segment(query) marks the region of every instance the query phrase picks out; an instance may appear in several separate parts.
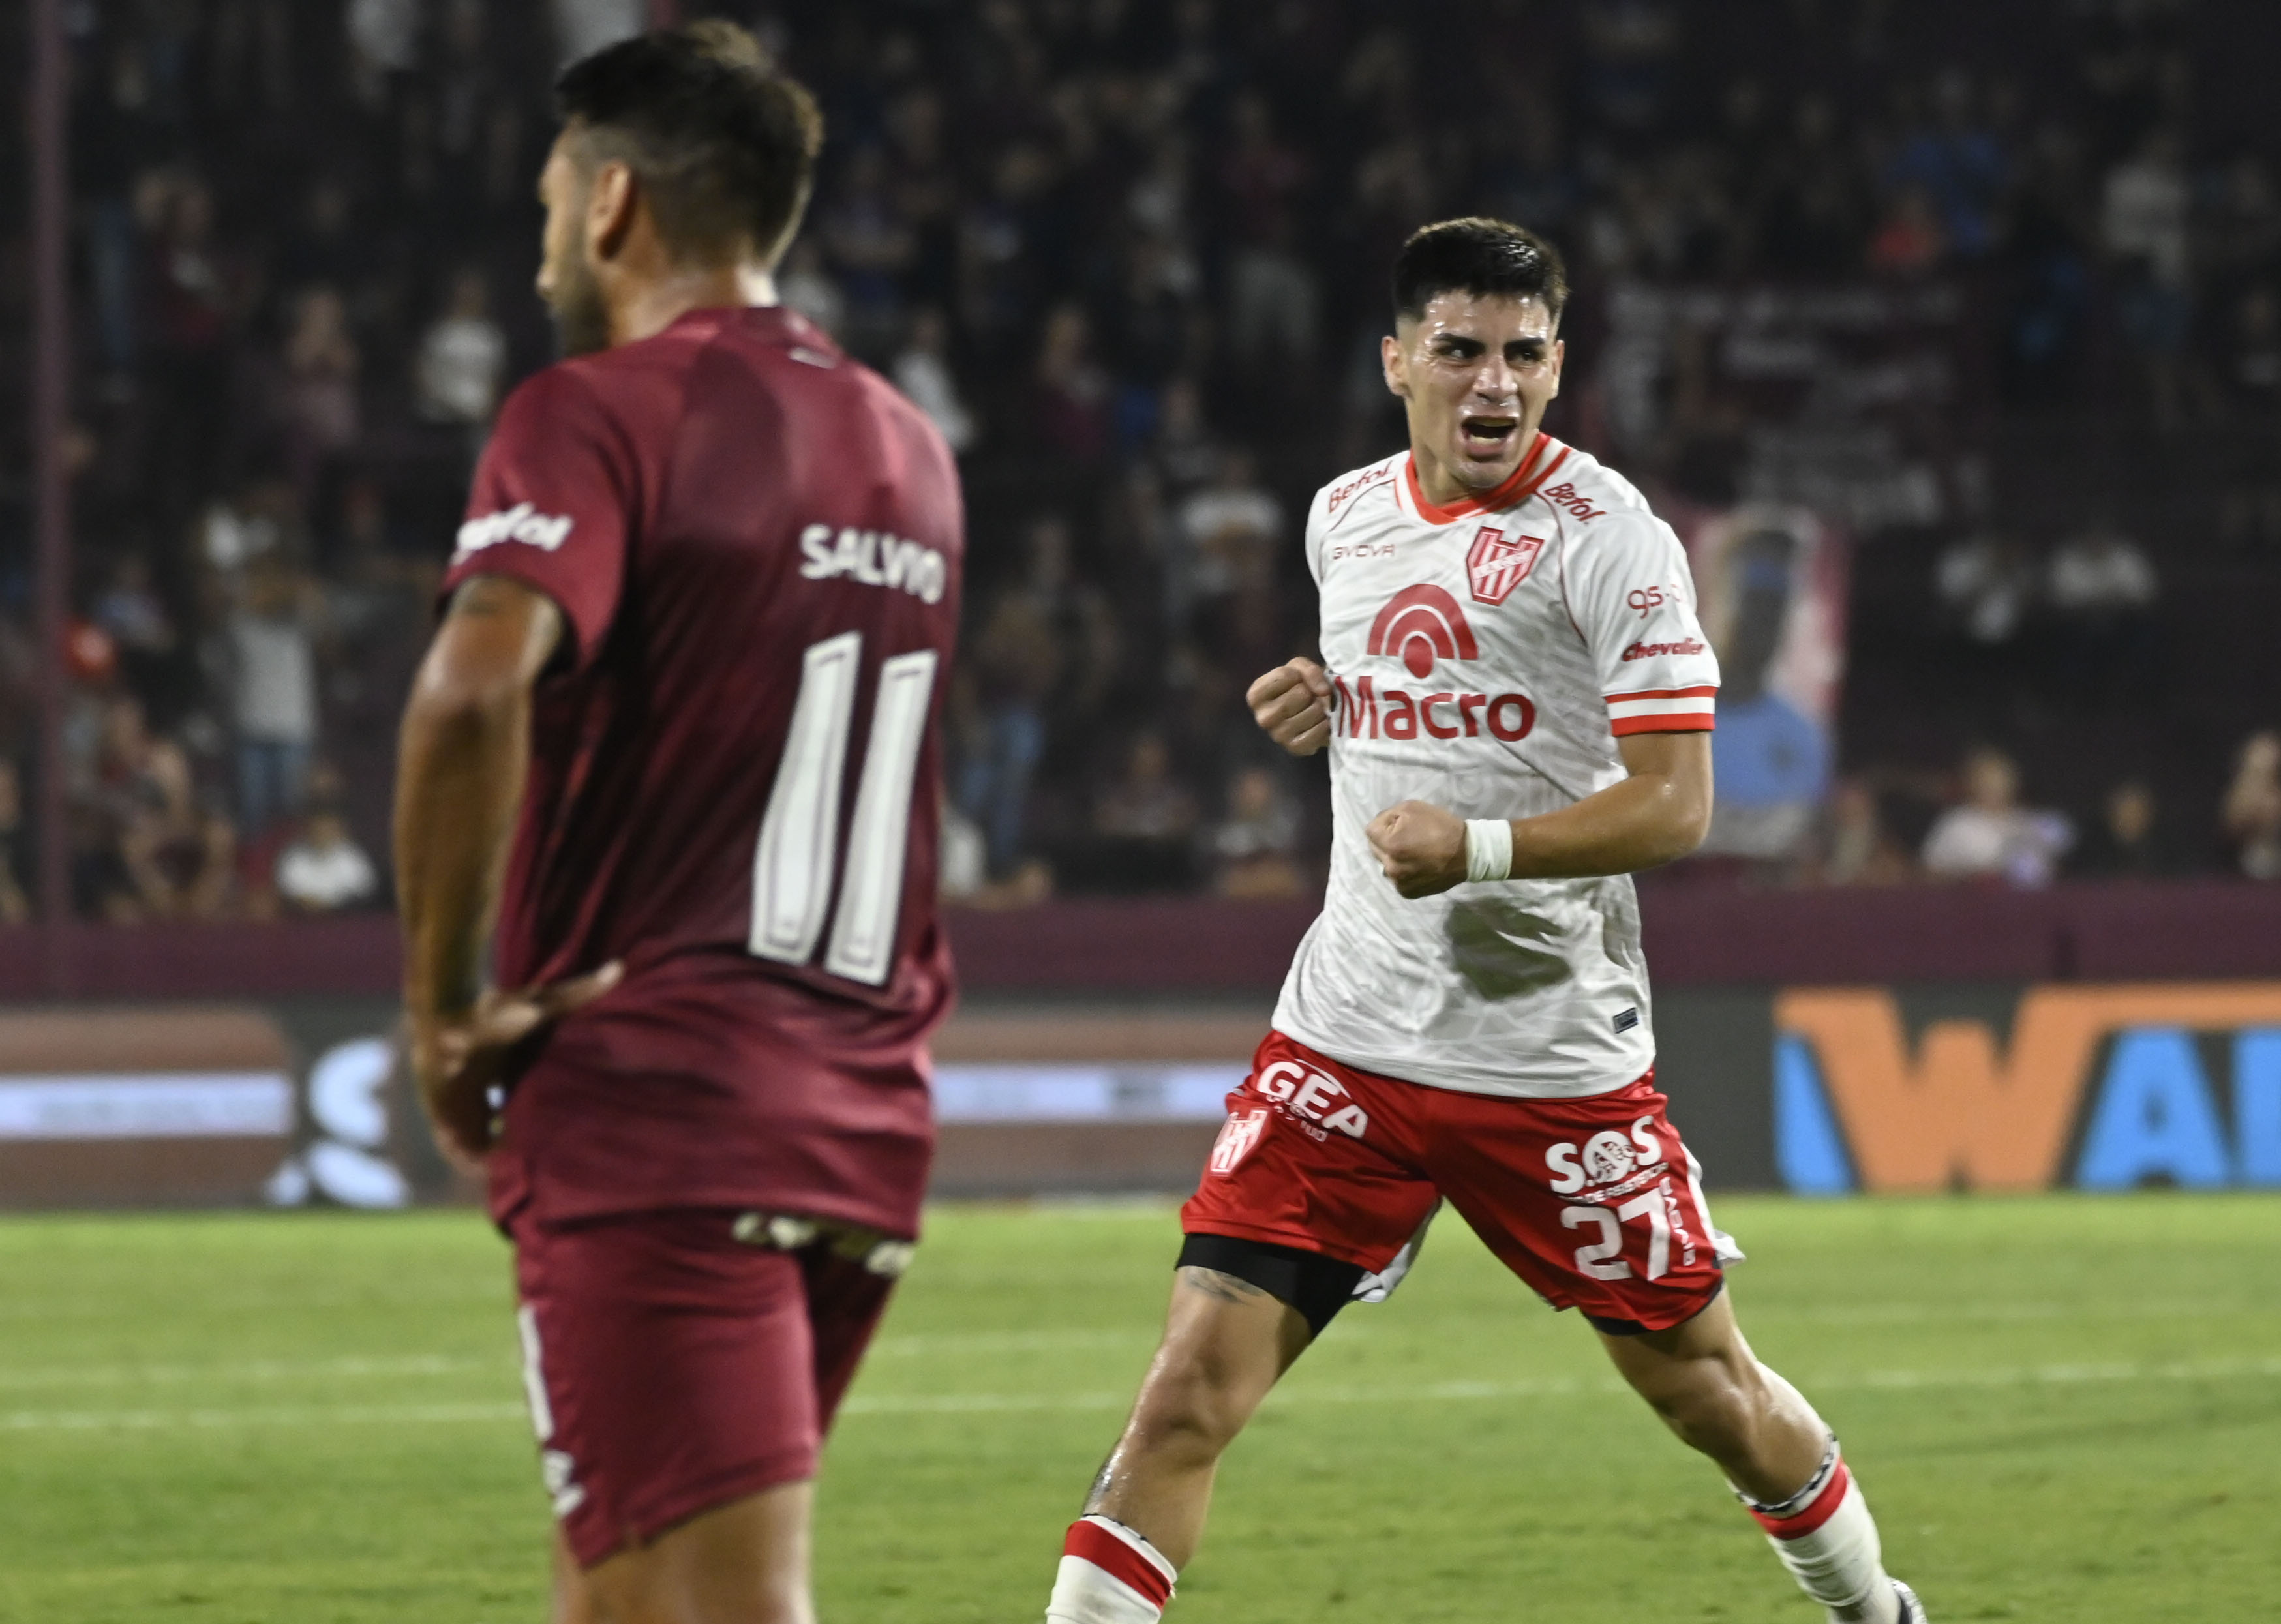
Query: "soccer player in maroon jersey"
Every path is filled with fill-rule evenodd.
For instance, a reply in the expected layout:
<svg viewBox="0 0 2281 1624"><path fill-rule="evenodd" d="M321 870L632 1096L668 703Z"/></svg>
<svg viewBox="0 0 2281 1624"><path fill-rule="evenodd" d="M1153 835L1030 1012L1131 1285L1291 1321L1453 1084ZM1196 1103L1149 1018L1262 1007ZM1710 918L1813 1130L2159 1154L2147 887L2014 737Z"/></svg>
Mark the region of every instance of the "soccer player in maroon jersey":
<svg viewBox="0 0 2281 1624"><path fill-rule="evenodd" d="M403 722L397 832L413 1056L421 1096L445 1145L487 1165L492 1216L514 1243L527 1383L558 1527L556 1617L566 1624L804 1624L810 1488L821 1441L914 1240L932 1141L924 1043L950 1000L950 964L934 909L939 768L932 739L957 614L963 523L954 460L921 414L798 315L776 306L769 273L800 220L822 133L814 103L738 28L713 22L628 41L571 66L557 87L565 122L539 185L547 216L540 285L571 356L514 392L483 456L445 591L448 605Z"/></svg>

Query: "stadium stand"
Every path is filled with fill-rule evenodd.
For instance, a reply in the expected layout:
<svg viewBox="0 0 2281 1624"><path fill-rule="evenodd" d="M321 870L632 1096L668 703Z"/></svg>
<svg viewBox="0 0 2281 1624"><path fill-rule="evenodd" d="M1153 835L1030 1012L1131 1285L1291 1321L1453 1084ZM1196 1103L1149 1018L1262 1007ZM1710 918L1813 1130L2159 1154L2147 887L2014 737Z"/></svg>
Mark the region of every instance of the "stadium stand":
<svg viewBox="0 0 2281 1624"><path fill-rule="evenodd" d="M1421 220L1469 210L1516 217L1562 242L1577 271L1569 387L1550 426L1631 472L1675 518L1759 500L1806 505L1852 538L1852 584L1836 785L1814 835L1777 862L1702 859L1659 885L1905 881L1944 812L2070 829L2014 882L2070 874L2273 876L2281 867L2281 754L2266 738L2281 677L2262 582L2281 550L2281 197L2255 65L2281 24L2255 5L2157 0L1894 7L1875 0L1515 0L1471 6L989 0L975 6L801 0L756 19L827 109L828 170L782 290L923 403L962 452L975 522L967 657L953 714L955 889L984 909L1072 893L1204 891L1272 900L1305 893L1326 813L1318 773L1263 755L1239 700L1252 674L1306 645L1311 591L1295 540L1309 492L1400 437L1373 360L1390 248ZM643 20L640 5L484 0L74 6L75 558L68 793L75 907L94 920L209 919L369 908L379 901L393 722L475 450L500 393L552 353L530 282L552 71L568 54ZM24 485L12 478L0 509L0 921L24 915L29 671ZM24 220L0 201L0 368L22 370ZM2008 759L2010 788L1961 765L1975 746ZM26 429L12 391L0 428L20 468Z"/></svg>

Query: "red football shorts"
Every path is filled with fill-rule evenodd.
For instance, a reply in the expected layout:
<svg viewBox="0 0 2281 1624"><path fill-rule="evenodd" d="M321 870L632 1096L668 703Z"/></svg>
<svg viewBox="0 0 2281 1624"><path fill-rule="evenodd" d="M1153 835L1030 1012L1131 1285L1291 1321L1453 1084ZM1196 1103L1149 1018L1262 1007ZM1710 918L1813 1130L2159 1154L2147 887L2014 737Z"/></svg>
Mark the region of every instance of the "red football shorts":
<svg viewBox="0 0 2281 1624"><path fill-rule="evenodd" d="M513 1220L526 1384L547 1489L570 1551L589 1568L624 1545L646 1543L680 1521L746 1495L814 1476L823 1438L894 1283L875 1266L899 1267L896 1249L850 1256L827 1238L785 1249L772 1243L765 1219L717 1210L684 1210L541 1226L526 1217Z"/></svg>
<svg viewBox="0 0 2281 1624"><path fill-rule="evenodd" d="M1445 1197L1504 1264L1557 1309L1577 1308L1610 1329L1659 1330L1689 1319L1715 1297L1722 1280L1718 1245L1690 1156L1667 1119L1651 1073L1612 1093L1576 1099L1508 1098L1426 1087L1348 1067L1272 1031L1256 1053L1251 1077L1228 1098L1229 1112L1195 1195L1182 1208L1183 1230L1294 1248L1383 1272Z"/></svg>

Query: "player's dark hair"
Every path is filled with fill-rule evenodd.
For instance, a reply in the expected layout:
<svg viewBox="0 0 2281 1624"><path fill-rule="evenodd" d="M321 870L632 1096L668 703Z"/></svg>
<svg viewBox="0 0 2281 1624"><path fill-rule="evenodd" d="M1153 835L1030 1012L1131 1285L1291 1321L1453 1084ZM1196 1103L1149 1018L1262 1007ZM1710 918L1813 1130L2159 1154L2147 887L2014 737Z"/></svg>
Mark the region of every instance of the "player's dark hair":
<svg viewBox="0 0 2281 1624"><path fill-rule="evenodd" d="M807 89L777 70L753 35L731 23L713 18L677 28L645 34L588 56L563 71L554 89L561 118L585 136L595 157L630 163L668 250L680 259L715 262L746 251L772 261L789 239L806 205L823 137L822 116Z"/></svg>
<svg viewBox="0 0 2281 1624"><path fill-rule="evenodd" d="M1393 304L1397 319L1418 320L1432 298L1447 292L1539 299L1558 323L1569 294L1562 258L1550 244L1519 225L1483 217L1465 217L1434 223L1420 228L1406 241L1396 258L1392 276Z"/></svg>

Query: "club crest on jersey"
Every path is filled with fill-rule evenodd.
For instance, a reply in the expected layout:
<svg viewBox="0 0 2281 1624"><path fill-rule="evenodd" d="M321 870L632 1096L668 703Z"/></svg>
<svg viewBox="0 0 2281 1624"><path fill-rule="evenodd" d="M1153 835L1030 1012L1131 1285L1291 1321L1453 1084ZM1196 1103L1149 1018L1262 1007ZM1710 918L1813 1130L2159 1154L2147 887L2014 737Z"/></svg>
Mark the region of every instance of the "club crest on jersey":
<svg viewBox="0 0 2281 1624"><path fill-rule="evenodd" d="M1399 657L1412 677L1423 681L1432 674L1436 659L1472 661L1479 657L1478 643L1460 605L1450 593L1439 586L1420 584L1398 591L1380 611L1372 626L1366 650L1372 655L1392 654Z"/></svg>
<svg viewBox="0 0 2281 1624"><path fill-rule="evenodd" d="M1270 1108L1264 1106L1229 1115L1214 1142L1209 1162L1209 1171L1218 1176L1233 1172L1262 1137L1270 1115Z"/></svg>
<svg viewBox="0 0 2281 1624"><path fill-rule="evenodd" d="M1543 537L1519 535L1508 538L1499 528L1485 525L1478 532L1468 553L1467 563L1472 595L1476 601L1489 606L1501 605L1528 576L1545 542Z"/></svg>

